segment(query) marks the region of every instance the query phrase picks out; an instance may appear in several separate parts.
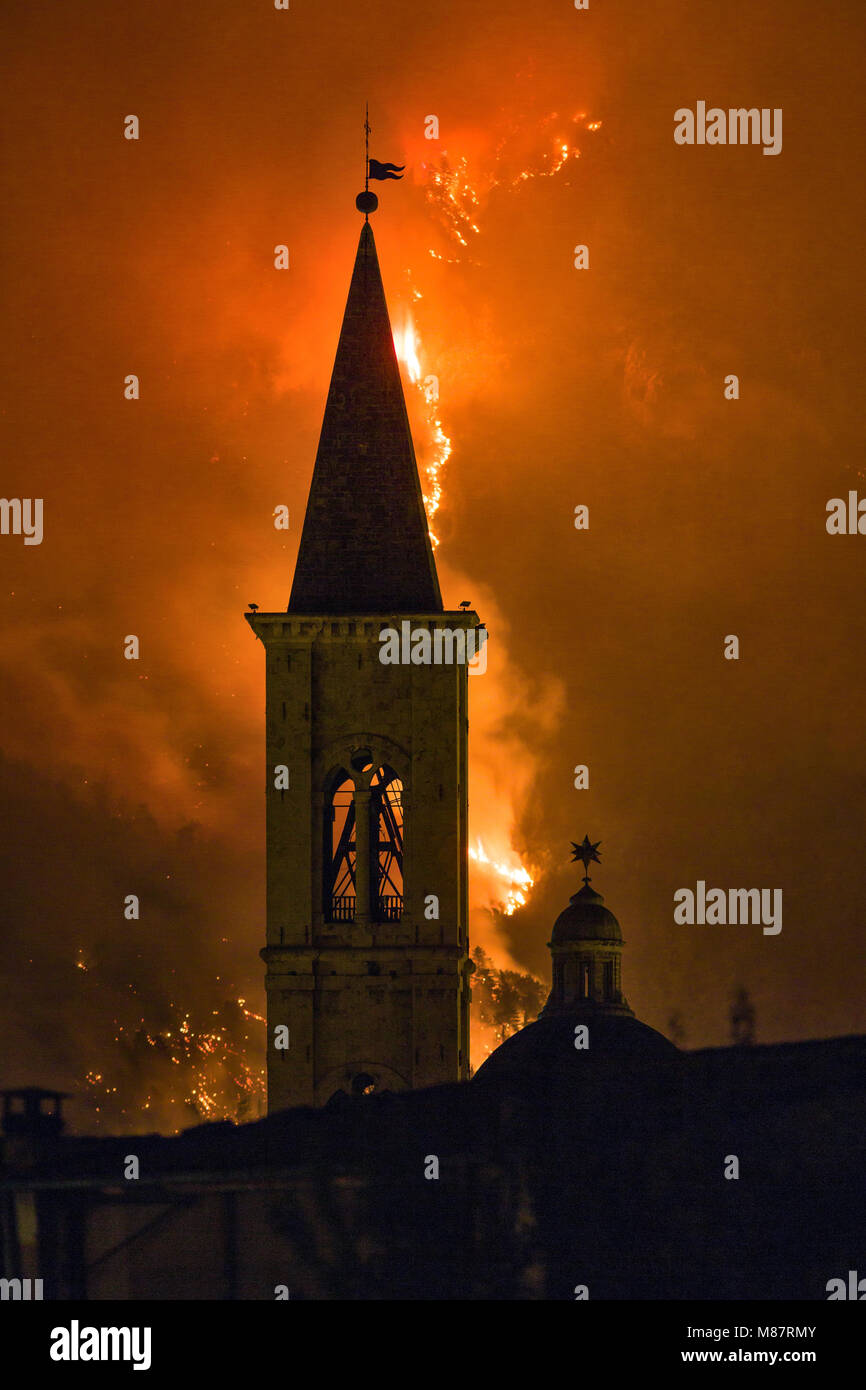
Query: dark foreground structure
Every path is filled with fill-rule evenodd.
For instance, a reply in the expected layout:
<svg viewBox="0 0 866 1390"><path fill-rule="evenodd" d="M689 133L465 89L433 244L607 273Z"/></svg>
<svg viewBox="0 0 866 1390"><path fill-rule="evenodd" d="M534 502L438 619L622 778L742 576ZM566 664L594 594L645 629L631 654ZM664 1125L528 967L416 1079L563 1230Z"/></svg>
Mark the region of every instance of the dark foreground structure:
<svg viewBox="0 0 866 1390"><path fill-rule="evenodd" d="M243 1126L210 1123L173 1138L99 1139L64 1137L38 1118L25 1129L7 1116L2 1179L3 1277L43 1277L45 1298L191 1299L574 1299L582 1285L591 1299L825 1299L827 1282L861 1266L866 1245L866 1209L862 1200L866 1122L866 1037L704 1051L648 1062L597 1058L583 1067L573 1047L543 1076L482 1079L417 1091L349 1098L323 1109L298 1108ZM130 1154L139 1158L140 1178L123 1179ZM724 1177L732 1155L739 1161L739 1178Z"/></svg>
<svg viewBox="0 0 866 1390"><path fill-rule="evenodd" d="M359 1096L340 1093L324 1108L292 1108L247 1125L206 1124L175 1137L65 1138L54 1092L6 1091L0 1187L2 1279L43 1279L43 1297L57 1299L675 1299L824 1300L829 1282L861 1267L866 1246L866 1207L862 1201L866 1123L866 1037L682 1052L632 1015L620 988L618 923L586 884L553 928L554 986L540 1019L506 1041L469 1082ZM3 1297L16 1297L27 1286L3 1283Z"/></svg>

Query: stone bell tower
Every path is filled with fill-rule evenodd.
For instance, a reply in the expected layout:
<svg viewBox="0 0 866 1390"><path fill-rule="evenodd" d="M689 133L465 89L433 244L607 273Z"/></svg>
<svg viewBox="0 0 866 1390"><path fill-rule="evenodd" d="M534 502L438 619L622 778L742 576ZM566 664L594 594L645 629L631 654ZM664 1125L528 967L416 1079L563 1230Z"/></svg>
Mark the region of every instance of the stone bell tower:
<svg viewBox="0 0 866 1390"><path fill-rule="evenodd" d="M458 658L462 642L472 648L478 615L443 609L372 227L364 218L320 436L290 602L285 612L250 612L245 617L266 648L267 921L266 968L269 1110L325 1103L336 1094L405 1089L461 1079L468 1075L467 802L467 665ZM388 663L382 662L385 629L409 634ZM446 660L425 659L435 646Z"/></svg>

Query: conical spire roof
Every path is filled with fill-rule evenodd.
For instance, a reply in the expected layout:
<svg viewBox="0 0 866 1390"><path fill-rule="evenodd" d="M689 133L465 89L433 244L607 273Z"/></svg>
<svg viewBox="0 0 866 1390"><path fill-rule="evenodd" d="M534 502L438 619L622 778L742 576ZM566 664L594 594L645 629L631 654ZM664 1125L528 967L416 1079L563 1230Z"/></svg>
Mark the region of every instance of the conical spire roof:
<svg viewBox="0 0 866 1390"><path fill-rule="evenodd" d="M361 231L321 432L288 611L303 614L381 614L442 612L442 605L403 392L372 229L366 220Z"/></svg>

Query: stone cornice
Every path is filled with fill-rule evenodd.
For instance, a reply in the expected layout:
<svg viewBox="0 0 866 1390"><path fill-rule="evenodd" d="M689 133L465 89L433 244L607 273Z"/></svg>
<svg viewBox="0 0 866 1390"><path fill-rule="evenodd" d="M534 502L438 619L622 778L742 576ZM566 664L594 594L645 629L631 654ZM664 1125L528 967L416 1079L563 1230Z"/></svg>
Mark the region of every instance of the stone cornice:
<svg viewBox="0 0 866 1390"><path fill-rule="evenodd" d="M255 634L267 645L274 642L298 645L309 645L315 641L356 641L360 643L378 642L383 628L395 628L399 633L401 623L408 620L414 628L471 630L480 626L480 619L474 611L457 610L442 613L353 615L349 616L329 615L298 615L285 612L245 612L244 617Z"/></svg>

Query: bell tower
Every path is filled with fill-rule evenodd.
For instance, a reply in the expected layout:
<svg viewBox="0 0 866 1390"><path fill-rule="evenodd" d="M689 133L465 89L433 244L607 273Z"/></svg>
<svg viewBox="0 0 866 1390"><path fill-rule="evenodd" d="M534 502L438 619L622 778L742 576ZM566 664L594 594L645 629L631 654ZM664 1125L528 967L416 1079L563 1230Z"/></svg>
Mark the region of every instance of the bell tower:
<svg viewBox="0 0 866 1390"><path fill-rule="evenodd" d="M468 1077L467 666L460 650L473 651L478 615L443 608L372 228L364 217L324 415L288 610L244 615L266 652L267 943L261 953L266 965L269 1110L325 1103L336 1094L419 1087Z"/></svg>

